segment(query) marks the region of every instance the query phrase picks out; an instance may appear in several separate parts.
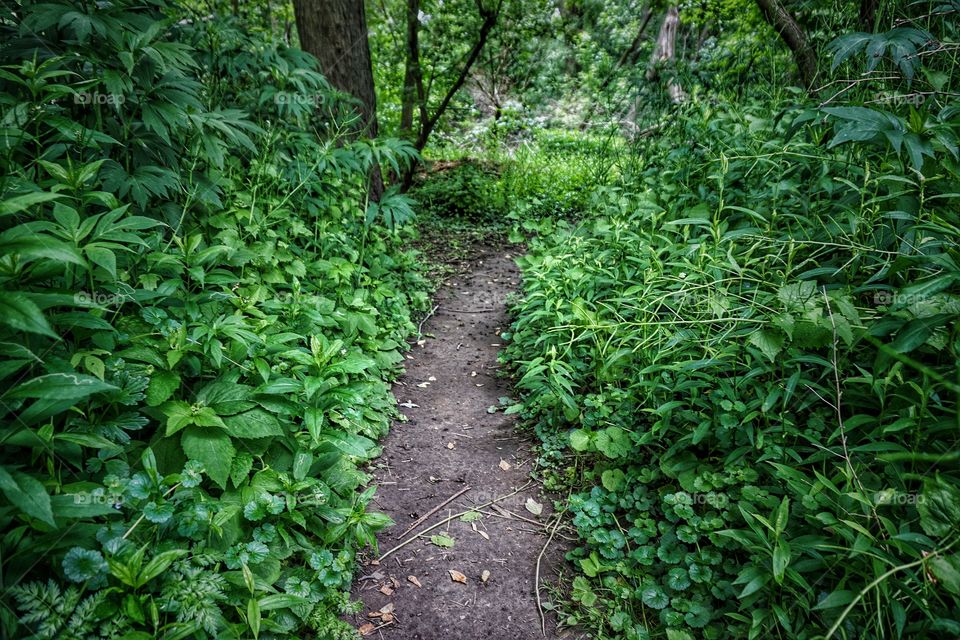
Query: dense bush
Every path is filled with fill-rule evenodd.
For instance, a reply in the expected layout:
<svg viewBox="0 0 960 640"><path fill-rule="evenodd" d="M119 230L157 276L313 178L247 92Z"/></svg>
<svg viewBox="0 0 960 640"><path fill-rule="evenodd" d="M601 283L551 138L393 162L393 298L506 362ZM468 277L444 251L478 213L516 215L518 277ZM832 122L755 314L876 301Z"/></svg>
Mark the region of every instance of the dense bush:
<svg viewBox="0 0 960 640"><path fill-rule="evenodd" d="M855 106L785 113L767 101L718 107L694 101L644 151L645 166L618 187L596 190L589 215L578 223L561 221L531 240L530 254L521 260L525 285L505 358L515 369L523 404L516 407L538 431L549 487L574 489L568 504L581 544L569 556L581 569L572 584L572 598L582 606L568 611L566 622L582 624L596 638L873 637L953 637L960 634L960 475L957 471L960 287L956 111L948 98L897 113Z"/></svg>
<svg viewBox="0 0 960 640"><path fill-rule="evenodd" d="M505 213L506 203L496 167L490 164L467 158L436 162L428 172L421 176L411 192L422 212L440 218L453 218L476 223L488 223L500 220Z"/></svg>
<svg viewBox="0 0 960 640"><path fill-rule="evenodd" d="M398 166L411 156L408 145L336 139L336 101L311 59L297 50L257 39L218 19L186 19L161 0L144 3L121 0L112 3L22 2L0 14L0 102L3 114L0 130L0 352L3 356L1 492L2 636L44 638L288 637L313 629L326 639L353 635L338 618L347 602L355 551L390 521L365 510L373 491L357 492L368 478L357 466L373 455L395 409L386 381L399 368L411 310L425 304L421 281L394 225L410 217L409 201L390 192L379 204L366 204L371 163ZM330 107L325 132L318 135L312 125L316 107Z"/></svg>

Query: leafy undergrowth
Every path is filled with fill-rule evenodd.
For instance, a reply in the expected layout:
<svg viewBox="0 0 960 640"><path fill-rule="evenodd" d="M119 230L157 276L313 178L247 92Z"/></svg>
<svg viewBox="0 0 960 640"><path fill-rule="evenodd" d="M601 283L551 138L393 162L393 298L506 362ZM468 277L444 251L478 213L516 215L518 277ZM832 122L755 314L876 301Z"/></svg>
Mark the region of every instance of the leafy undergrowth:
<svg viewBox="0 0 960 640"><path fill-rule="evenodd" d="M4 18L16 33L0 50L0 102L3 106L0 196L0 333L3 461L0 471L3 577L2 636L42 638L201 638L300 637L311 629L323 638L353 637L353 630L337 619L347 605L356 548L370 544L389 518L366 510L373 491L357 492L369 479L357 467L374 456L396 407L386 382L400 369L413 311L425 309L426 295L406 234L392 227L410 215L409 200L389 192L378 205L367 205L369 167L374 163L399 165L411 157L410 147L390 140L375 143L337 139L334 107L329 132L317 136L308 125L317 104L333 105L337 99L306 54L282 45L265 43L220 20L178 21L163 2L139 3L122 0L79 14L68 4L26 2Z"/></svg>
<svg viewBox="0 0 960 640"><path fill-rule="evenodd" d="M953 637L960 634L960 476L957 472L960 289L957 146L932 128L912 135L924 155L865 131L877 124L855 110L780 113L766 101L739 107L693 103L648 146L642 171L611 187L597 189L580 222L532 220L524 229L540 229L521 262L524 284L504 361L513 368L523 403L516 408L542 439L541 460L549 489L573 488L568 507L581 544L568 556L579 568L562 622L579 625L595 638L869 637ZM907 115L885 120L891 130L908 131Z"/></svg>

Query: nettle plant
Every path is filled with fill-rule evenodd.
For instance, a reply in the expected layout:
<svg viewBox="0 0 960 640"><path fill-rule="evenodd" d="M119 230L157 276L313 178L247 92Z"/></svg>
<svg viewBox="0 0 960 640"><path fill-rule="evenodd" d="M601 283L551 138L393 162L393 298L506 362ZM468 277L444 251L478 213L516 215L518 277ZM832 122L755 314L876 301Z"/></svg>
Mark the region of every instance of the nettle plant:
<svg viewBox="0 0 960 640"><path fill-rule="evenodd" d="M368 176L373 163L401 168L414 154L403 142L337 139L345 113L309 58L282 45L255 46L244 32L218 20L180 20L166 3L25 3L3 10L0 56L0 164L0 354L1 493L2 625L5 637L88 638L278 637L313 629L325 637L350 637L353 631L337 618L346 609L356 549L370 544L390 519L366 510L374 492L357 490L368 478L357 466L373 456L396 408L385 381L399 368L412 310L425 305L424 287L399 226L412 215L410 201L390 191L377 203L368 202ZM310 124L316 112L275 98L281 93L307 96L294 104L329 105L330 117L320 136Z"/></svg>
<svg viewBox="0 0 960 640"><path fill-rule="evenodd" d="M771 119L768 103L722 108L691 103L646 150L646 166L622 186L595 191L590 216L577 223L560 222L530 243L530 254L521 260L525 289L513 308L516 317L505 358L515 370L524 415L543 440L549 483L574 490L568 506L581 543L568 557L581 569L571 586L572 606L561 617L600 638L867 637L951 637L960 633L960 477L956 468L960 289L956 166L950 145L931 142L918 163L908 147L882 145L876 136L842 137L845 124L788 112ZM956 127L953 111L926 104ZM698 140L699 147L677 146L676 140ZM826 148L833 125L841 138Z"/></svg>

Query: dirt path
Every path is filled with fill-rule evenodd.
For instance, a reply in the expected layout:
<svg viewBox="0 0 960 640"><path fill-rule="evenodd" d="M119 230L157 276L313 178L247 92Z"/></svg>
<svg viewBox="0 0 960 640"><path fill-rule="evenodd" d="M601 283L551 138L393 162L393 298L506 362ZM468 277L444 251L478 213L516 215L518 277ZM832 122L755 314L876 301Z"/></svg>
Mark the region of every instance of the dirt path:
<svg viewBox="0 0 960 640"><path fill-rule="evenodd" d="M499 251L473 259L469 273L452 279L438 293L436 314L422 327L426 339L409 352L406 373L393 388L407 421L393 425L374 473L379 490L374 504L398 523L378 537L381 554L425 528L451 515L527 486L533 461L528 442L514 433L512 417L487 411L511 391L496 375L499 332L508 328L505 297L518 286L519 273L509 252ZM393 623L371 632L369 637L403 640L450 640L454 639L519 640L542 638L534 591L535 564L546 539L543 526L499 514L468 523L455 519L399 550L379 564L365 565L354 587L353 597L363 600L366 609L355 617L357 626L383 623L367 614L393 604ZM528 519L548 524L551 507L535 483L498 504L500 508ZM418 518L466 487L470 488L406 536L401 535ZM428 538L443 533L456 541L451 548L436 547ZM539 518L524 507L529 497L544 507ZM541 574L553 578L549 563L559 552L555 550L545 560ZM466 585L452 580L449 569L464 574ZM547 629L550 638L553 625L548 612ZM482 582L483 571L489 571L488 581Z"/></svg>

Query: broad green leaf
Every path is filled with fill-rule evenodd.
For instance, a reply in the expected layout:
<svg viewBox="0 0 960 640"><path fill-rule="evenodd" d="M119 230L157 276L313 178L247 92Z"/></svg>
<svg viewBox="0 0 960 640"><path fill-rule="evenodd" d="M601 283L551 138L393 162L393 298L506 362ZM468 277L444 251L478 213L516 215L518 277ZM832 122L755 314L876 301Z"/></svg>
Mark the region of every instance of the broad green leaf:
<svg viewBox="0 0 960 640"><path fill-rule="evenodd" d="M0 217L2 217L23 211L34 205L65 197L63 194L40 192L34 192L17 196L0 201Z"/></svg>
<svg viewBox="0 0 960 640"><path fill-rule="evenodd" d="M774 329L763 328L755 331L750 334L748 341L755 346L773 363L782 349L784 344L784 337L782 333Z"/></svg>
<svg viewBox="0 0 960 640"><path fill-rule="evenodd" d="M15 330L44 335L56 339L58 338L37 305L21 293L4 291L0 293L0 324L8 326Z"/></svg>
<svg viewBox="0 0 960 640"><path fill-rule="evenodd" d="M236 451L229 436L221 430L190 426L185 429L181 437L181 445L186 456L190 459L196 460L202 463L207 474L221 489L226 489L226 485Z"/></svg>
<svg viewBox="0 0 960 640"><path fill-rule="evenodd" d="M7 397L18 398L37 398L61 401L66 400L77 400L101 392L119 390L116 386L102 381L95 377L87 375L74 373L51 373L34 378L21 384L10 391Z"/></svg>
<svg viewBox="0 0 960 640"><path fill-rule="evenodd" d="M960 554L953 553L948 555L937 555L930 559L928 564L933 574L940 582L946 590L956 595L960 595Z"/></svg>
<svg viewBox="0 0 960 640"><path fill-rule="evenodd" d="M284 431L276 417L260 408L238 414L221 418L231 436L239 438L259 438L284 435Z"/></svg>
<svg viewBox="0 0 960 640"><path fill-rule="evenodd" d="M158 370L152 375L146 392L146 402L148 406L157 406L167 401L180 386L180 377L177 373L170 371Z"/></svg>
<svg viewBox="0 0 960 640"><path fill-rule="evenodd" d="M576 451L585 451L589 448L590 440L589 434L585 431L577 429L570 433L570 439L571 447Z"/></svg>
<svg viewBox="0 0 960 640"><path fill-rule="evenodd" d="M56 527L52 511L50 497L41 482L31 476L16 470L9 471L0 465L0 490L9 501L27 515L37 519L51 526Z"/></svg>

